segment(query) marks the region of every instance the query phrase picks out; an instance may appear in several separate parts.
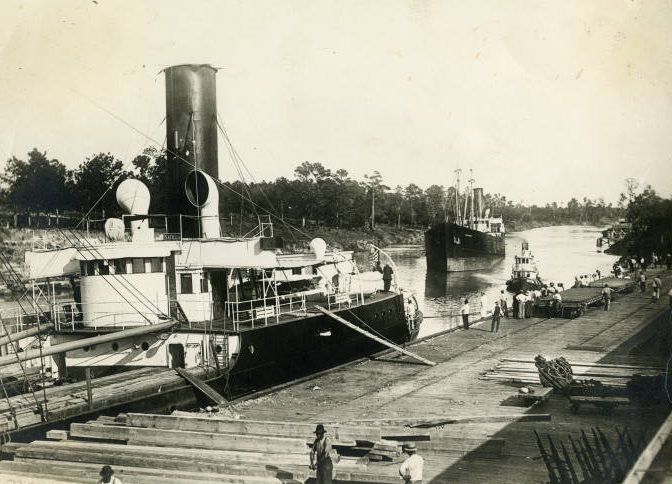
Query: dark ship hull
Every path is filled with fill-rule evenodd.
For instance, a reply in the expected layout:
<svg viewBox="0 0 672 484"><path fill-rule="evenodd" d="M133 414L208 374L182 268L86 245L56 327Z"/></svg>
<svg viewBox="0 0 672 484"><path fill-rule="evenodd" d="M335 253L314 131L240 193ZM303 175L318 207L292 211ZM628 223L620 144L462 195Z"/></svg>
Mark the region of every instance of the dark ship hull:
<svg viewBox="0 0 672 484"><path fill-rule="evenodd" d="M313 315L247 329L242 329L237 332L227 331L213 323L213 333L234 334L240 337L240 348L238 354L233 354L230 368L222 368L225 382L219 389L229 398L237 398L325 370L375 353L387 347L319 312ZM398 345L408 343L417 337L422 316L419 312L419 319L412 328L406 322L403 295L394 293L379 293L363 305L331 311L339 316L375 335L381 336ZM139 367L100 366L96 367L96 376L104 376ZM85 377L83 368L68 368L68 376L82 381ZM182 328L177 331L198 332L203 330Z"/></svg>
<svg viewBox="0 0 672 484"><path fill-rule="evenodd" d="M447 272L485 269L493 264L495 259L505 255L505 239L503 233L485 233L452 223L441 223L433 226L425 232L425 245L427 261L427 270L431 272Z"/></svg>
<svg viewBox="0 0 672 484"><path fill-rule="evenodd" d="M520 291L527 291L536 290L540 289L543 285L542 281L538 279L524 278L515 278L509 280L506 282L507 290L510 292L516 293Z"/></svg>
<svg viewBox="0 0 672 484"><path fill-rule="evenodd" d="M331 368L386 349L383 345L323 314L239 332L241 339L240 351L229 373L227 394L229 398L251 393ZM373 334L381 335L399 346L416 338L419 328L419 322L410 329L406 322L402 295L390 293L389 295L378 295L376 300L350 309L333 310L334 313Z"/></svg>

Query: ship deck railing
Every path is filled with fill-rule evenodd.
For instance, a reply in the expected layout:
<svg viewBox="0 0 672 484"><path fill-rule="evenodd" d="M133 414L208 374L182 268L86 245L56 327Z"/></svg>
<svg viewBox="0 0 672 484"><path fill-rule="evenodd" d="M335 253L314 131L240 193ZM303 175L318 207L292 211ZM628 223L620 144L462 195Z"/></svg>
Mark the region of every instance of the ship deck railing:
<svg viewBox="0 0 672 484"><path fill-rule="evenodd" d="M161 318L154 313L140 314L136 311L122 313L118 312L104 312L94 313L92 317L86 320L82 319L81 314L78 310L75 302L65 303L58 309L42 312L24 312L20 310L13 311L10 315L4 310L0 316L2 320L2 327L0 332L2 336L14 334L35 327L38 322L42 325L52 322L57 332L79 331L83 330L98 331L117 331L160 322Z"/></svg>
<svg viewBox="0 0 672 484"><path fill-rule="evenodd" d="M295 317L306 317L314 305L326 305L331 310L355 306L360 304L361 295L335 291L325 292L321 289L314 289L306 291L243 301L229 301L225 303L225 310L226 320L231 322L233 331L277 324L286 321L286 316Z"/></svg>

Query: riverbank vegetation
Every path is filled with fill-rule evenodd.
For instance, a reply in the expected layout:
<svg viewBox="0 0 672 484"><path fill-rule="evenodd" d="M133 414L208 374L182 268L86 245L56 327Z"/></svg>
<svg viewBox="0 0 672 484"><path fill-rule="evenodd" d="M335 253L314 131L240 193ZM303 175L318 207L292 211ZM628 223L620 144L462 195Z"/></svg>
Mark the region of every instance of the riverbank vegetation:
<svg viewBox="0 0 672 484"><path fill-rule="evenodd" d="M619 246L618 255L642 257L648 258L654 252L660 256L665 257L672 252L672 199L662 197L653 190L651 186L647 186L640 190L637 182L629 177L626 181L626 192L621 195L622 202L627 203L626 216L626 221L632 224L631 232Z"/></svg>
<svg viewBox="0 0 672 484"><path fill-rule="evenodd" d="M373 238L409 243L417 240L416 233L437 222L452 219L456 205L464 207L464 193L456 194L455 188L436 184L423 188L413 183L394 187L387 186L381 173L375 171L361 180L355 180L343 169L332 170L319 163L303 162L294 171L290 178L282 177L272 181L256 181L243 166L238 166L242 181L222 182L220 193L221 216L230 219L230 230L239 225L241 232L250 221L256 222L257 215L271 214L279 221L314 233L330 228L370 231ZM165 153L149 148L126 165L110 154L101 153L89 157L73 170L69 170L58 160L49 158L46 153L33 148L25 160L13 157L8 160L1 178L2 184L0 199L6 215L26 212L70 214L74 218L86 215L98 219L119 214L114 195L117 184L127 177L137 177L147 184L152 195L151 213L166 213L168 192L166 188L167 160ZM554 202L543 206L527 205L507 199L505 195L485 193L482 206L495 216L502 215L509 231L551 225L584 224L606 225L624 215L623 208L604 201L585 198Z"/></svg>

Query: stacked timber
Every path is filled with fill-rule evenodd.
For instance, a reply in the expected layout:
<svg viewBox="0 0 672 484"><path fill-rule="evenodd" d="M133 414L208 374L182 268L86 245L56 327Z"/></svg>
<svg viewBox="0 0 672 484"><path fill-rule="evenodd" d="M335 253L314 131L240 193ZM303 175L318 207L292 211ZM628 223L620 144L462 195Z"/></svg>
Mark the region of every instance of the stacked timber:
<svg viewBox="0 0 672 484"><path fill-rule="evenodd" d="M74 476L73 482L94 482L102 465L110 465L124 483L166 482L177 483L206 482L271 483L303 482L315 474L309 470L309 454L315 426L309 423L252 421L181 412L173 415L160 415L133 413L121 414L115 418L103 417L84 423L72 423L69 432L51 430L47 436L56 440L35 441L29 444L12 446L14 461L0 461L0 480L27 475L32 477L68 481ZM396 482L396 466L375 465L370 458L334 456L334 478L340 481L361 482ZM381 428L366 426L336 425L326 427L336 450L351 448L371 441L370 452L396 452L399 442L381 439Z"/></svg>
<svg viewBox="0 0 672 484"><path fill-rule="evenodd" d="M54 386L0 400L0 433L16 431L39 425L45 422L62 420L109 408L135 400L142 399L188 386L184 378L172 369L142 368L91 380L91 399L89 399L86 381L58 386ZM208 369L189 370L198 378L208 375Z"/></svg>
<svg viewBox="0 0 672 484"><path fill-rule="evenodd" d="M654 376L664 370L660 367L588 363L571 361L571 365L575 378L583 380L595 379L606 385L616 387L625 387L632 377L636 374L647 376ZM508 383L515 383L523 385L536 385L540 383L538 370L533 359L503 359L493 368L480 375L480 379L498 381Z"/></svg>

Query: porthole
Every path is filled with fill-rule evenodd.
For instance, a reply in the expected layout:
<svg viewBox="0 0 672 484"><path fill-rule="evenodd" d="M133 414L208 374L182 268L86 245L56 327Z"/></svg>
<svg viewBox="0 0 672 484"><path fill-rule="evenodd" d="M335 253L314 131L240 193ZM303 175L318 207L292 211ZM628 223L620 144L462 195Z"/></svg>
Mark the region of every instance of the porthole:
<svg viewBox="0 0 672 484"><path fill-rule="evenodd" d="M88 352L90 350L90 346L85 346L82 348L84 352Z"/></svg>
<svg viewBox="0 0 672 484"><path fill-rule="evenodd" d="M254 345L250 345L249 344L248 349L250 353L250 354L254 354L255 350L255 349Z"/></svg>
<svg viewBox="0 0 672 484"><path fill-rule="evenodd" d="M216 344L215 349L216 354L221 354L223 350L223 347L221 345L217 345Z"/></svg>
<svg viewBox="0 0 672 484"><path fill-rule="evenodd" d="M143 342L141 345L141 347L143 351L147 351L148 350L150 345L146 342Z"/></svg>
<svg viewBox="0 0 672 484"><path fill-rule="evenodd" d="M113 342L111 346L113 351L117 352L119 348L119 344L117 342Z"/></svg>

